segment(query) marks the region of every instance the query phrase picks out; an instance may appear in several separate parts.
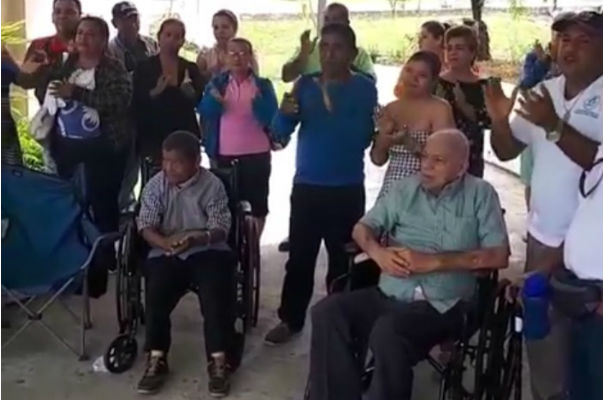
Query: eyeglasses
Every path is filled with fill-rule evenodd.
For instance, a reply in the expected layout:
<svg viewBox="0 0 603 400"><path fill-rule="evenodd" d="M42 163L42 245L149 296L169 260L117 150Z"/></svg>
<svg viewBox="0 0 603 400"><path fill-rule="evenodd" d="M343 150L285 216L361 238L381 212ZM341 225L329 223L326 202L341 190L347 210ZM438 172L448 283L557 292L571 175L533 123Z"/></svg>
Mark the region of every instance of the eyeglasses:
<svg viewBox="0 0 603 400"><path fill-rule="evenodd" d="M247 51L228 51L228 53L227 54L232 57L243 57L249 54L248 53Z"/></svg>

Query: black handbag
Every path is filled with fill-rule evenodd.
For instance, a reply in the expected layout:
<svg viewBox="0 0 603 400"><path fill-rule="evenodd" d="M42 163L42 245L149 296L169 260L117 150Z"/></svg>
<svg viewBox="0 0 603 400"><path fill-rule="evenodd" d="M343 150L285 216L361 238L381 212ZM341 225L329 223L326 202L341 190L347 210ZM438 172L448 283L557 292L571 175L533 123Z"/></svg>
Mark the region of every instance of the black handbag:
<svg viewBox="0 0 603 400"><path fill-rule="evenodd" d="M551 278L550 283L552 290L552 303L555 308L568 317L574 319L583 319L595 313L602 300L602 295L603 281L595 280L587 280L578 278L574 273L564 268L561 268L554 272Z"/></svg>

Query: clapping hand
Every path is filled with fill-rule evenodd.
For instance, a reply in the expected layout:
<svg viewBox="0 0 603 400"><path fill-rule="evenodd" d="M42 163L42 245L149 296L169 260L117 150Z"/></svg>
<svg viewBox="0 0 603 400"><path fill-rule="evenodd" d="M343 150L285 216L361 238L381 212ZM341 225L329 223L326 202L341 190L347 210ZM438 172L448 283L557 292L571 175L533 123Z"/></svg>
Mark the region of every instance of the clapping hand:
<svg viewBox="0 0 603 400"><path fill-rule="evenodd" d="M156 97L160 95L171 83L172 80L170 76L162 74L158 79L156 85L152 90L151 88L150 95L152 97Z"/></svg>
<svg viewBox="0 0 603 400"><path fill-rule="evenodd" d="M310 41L310 37L311 31L309 30L305 30L300 37L300 54L301 54L307 57L310 53L311 54L315 47L317 41L317 37Z"/></svg>
<svg viewBox="0 0 603 400"><path fill-rule="evenodd" d="M507 120L512 110L514 101L505 95L500 82L496 80L492 80L487 82L484 92L485 104L491 120L496 121Z"/></svg>
<svg viewBox="0 0 603 400"><path fill-rule="evenodd" d="M525 119L533 124L542 128L548 132L555 130L559 121L559 118L555 110L553 102L549 92L545 85L541 85L542 95L537 94L535 91L531 90L521 93L524 95L518 100L520 108L515 111Z"/></svg>
<svg viewBox="0 0 603 400"><path fill-rule="evenodd" d="M45 51L39 50L35 50L33 55L24 61L20 68L20 72L27 74L33 74L37 72L41 67L49 64L48 56Z"/></svg>
<svg viewBox="0 0 603 400"><path fill-rule="evenodd" d="M73 92L75 87L76 86L64 80L62 81L55 81L51 82L48 89L50 94L55 97L60 98L65 100L69 99L73 96Z"/></svg>

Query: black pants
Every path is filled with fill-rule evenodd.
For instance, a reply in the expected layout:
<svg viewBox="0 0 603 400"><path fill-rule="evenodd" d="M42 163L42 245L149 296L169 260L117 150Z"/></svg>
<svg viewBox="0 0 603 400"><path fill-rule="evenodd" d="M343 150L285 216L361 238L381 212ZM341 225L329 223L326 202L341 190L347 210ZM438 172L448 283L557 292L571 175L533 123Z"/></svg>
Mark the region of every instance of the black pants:
<svg viewBox="0 0 603 400"><path fill-rule="evenodd" d="M462 305L458 304L442 315L426 301L405 303L387 297L376 287L326 297L312 309L312 331L310 361L310 400L360 400L362 395L361 376L368 347L374 356L375 366L371 383L366 398L372 400L410 400L413 380L413 367L427 355L431 348L447 339L459 336L462 328Z"/></svg>
<svg viewBox="0 0 603 400"><path fill-rule="evenodd" d="M119 212L118 199L125 167L127 153L127 149L116 150L110 140L103 137L89 140L82 140L70 139L54 136L52 146L52 155L56 162L59 176L68 179L72 177L78 165L83 164L85 173L85 190L86 200L91 208L95 224L100 231L104 233L117 231L119 223Z"/></svg>
<svg viewBox="0 0 603 400"><path fill-rule="evenodd" d="M286 273L283 286L279 314L280 319L285 322L294 330L301 330L304 324L306 313L313 291L316 260L321 243L323 239L328 253L328 271L326 279L328 288L334 279L347 272L348 266L345 244L351 240L351 234L354 224L364 215L365 199L365 191L362 185L339 187L330 187L296 184L292 189L289 239L290 243L289 259L286 265Z"/></svg>
<svg viewBox="0 0 603 400"><path fill-rule="evenodd" d="M208 360L213 353L226 352L234 341L234 303L235 299L234 272L234 262L232 254L227 251L208 250L191 255L184 260L177 257L166 257L150 258L145 266L146 288L146 350L160 350L168 353L171 342L171 330L170 315L183 295L193 288L197 292L204 320L204 329L206 353Z"/></svg>

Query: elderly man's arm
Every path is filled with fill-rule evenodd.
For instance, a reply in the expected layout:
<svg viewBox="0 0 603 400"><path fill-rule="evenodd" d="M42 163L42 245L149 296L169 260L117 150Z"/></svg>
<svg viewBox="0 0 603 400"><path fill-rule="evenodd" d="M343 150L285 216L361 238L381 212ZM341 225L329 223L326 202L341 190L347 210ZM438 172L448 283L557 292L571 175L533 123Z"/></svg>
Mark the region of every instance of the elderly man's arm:
<svg viewBox="0 0 603 400"><path fill-rule="evenodd" d="M226 242L230 229L232 217L228 205L228 199L226 191L221 182L219 182L214 198L209 203L206 209L208 217L207 232L208 232L205 244L209 245ZM203 240L203 236L199 239Z"/></svg>
<svg viewBox="0 0 603 400"><path fill-rule="evenodd" d="M168 238L161 234L158 229L161 223L162 205L160 200L161 180L157 177L153 177L147 184L143 190L141 198L141 206L137 220L137 226L140 233L147 243L153 247L162 249L167 252L171 251L171 244Z"/></svg>
<svg viewBox="0 0 603 400"><path fill-rule="evenodd" d="M401 257L399 253L401 249L390 247L387 248L382 246L379 241L379 236L382 231L388 231L392 225L395 218L396 192L393 188L388 194L379 200L375 205L355 226L352 233L352 237L359 247L387 274L400 277L407 277L409 274L406 261Z"/></svg>

